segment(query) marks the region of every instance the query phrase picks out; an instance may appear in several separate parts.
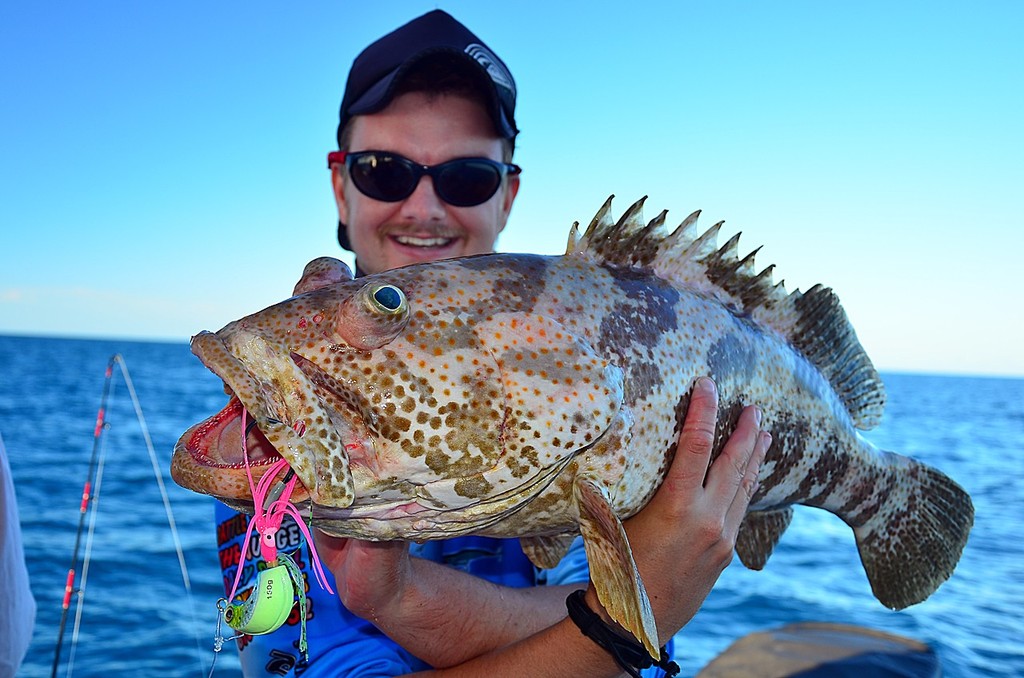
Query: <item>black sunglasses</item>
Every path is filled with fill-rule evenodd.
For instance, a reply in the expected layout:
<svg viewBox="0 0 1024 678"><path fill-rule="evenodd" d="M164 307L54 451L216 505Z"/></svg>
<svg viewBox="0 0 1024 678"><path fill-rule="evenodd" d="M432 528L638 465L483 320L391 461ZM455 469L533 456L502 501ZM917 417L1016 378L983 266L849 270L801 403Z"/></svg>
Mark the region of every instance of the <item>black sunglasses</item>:
<svg viewBox="0 0 1024 678"><path fill-rule="evenodd" d="M368 197L385 202L397 202L405 199L413 193L423 175L430 176L437 196L447 203L459 207L469 207L484 203L495 194L505 176L521 174L521 168L517 165L499 162L486 158L459 158L431 166L416 163L398 154L384 151L367 150L356 152L336 151L328 153L328 168L334 163L344 163L351 180L358 190Z"/></svg>

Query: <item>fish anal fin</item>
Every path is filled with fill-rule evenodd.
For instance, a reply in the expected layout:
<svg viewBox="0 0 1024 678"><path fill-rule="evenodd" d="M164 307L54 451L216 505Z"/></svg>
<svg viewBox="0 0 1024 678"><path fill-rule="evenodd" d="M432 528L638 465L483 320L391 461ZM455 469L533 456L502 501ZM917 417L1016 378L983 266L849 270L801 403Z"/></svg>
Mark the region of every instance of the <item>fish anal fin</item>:
<svg viewBox="0 0 1024 678"><path fill-rule="evenodd" d="M643 643L653 659L660 657L655 621L648 597L638 572L621 522L614 512L601 486L583 475L575 477L574 496L579 511L580 523L589 565L591 578L599 599L609 616Z"/></svg>
<svg viewBox="0 0 1024 678"><path fill-rule="evenodd" d="M565 534L561 535L549 535L520 538L520 544L525 554L536 567L544 569L551 569L559 563L569 550L576 536L575 534Z"/></svg>
<svg viewBox="0 0 1024 678"><path fill-rule="evenodd" d="M783 533L789 525L793 515L793 508L788 506L780 509L761 511L753 511L747 514L741 523L737 537L735 548L741 562L749 569L762 570Z"/></svg>
<svg viewBox="0 0 1024 678"><path fill-rule="evenodd" d="M863 522L853 527L861 559L874 594L878 600L891 609L901 609L925 600L951 575L960 557L973 524L974 510L970 497L958 484L939 471L911 459L890 453L884 453L889 462L894 482L886 483L880 503L874 505L871 515L860 516ZM840 516L849 522L849 516Z"/></svg>

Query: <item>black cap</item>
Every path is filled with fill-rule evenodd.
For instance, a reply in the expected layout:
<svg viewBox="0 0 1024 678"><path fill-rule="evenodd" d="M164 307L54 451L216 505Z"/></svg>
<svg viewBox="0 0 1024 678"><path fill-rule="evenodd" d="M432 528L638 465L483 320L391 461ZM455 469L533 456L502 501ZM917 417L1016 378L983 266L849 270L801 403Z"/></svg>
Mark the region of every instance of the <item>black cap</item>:
<svg viewBox="0 0 1024 678"><path fill-rule="evenodd" d="M381 110L391 101L396 81L405 70L425 57L442 54L459 55L486 76L489 112L500 137L513 140L518 133L514 119L516 88L512 75L504 63L475 35L459 22L442 10L434 10L415 19L381 38L363 50L355 60L350 70L340 111L340 119L337 133L340 146L342 129L354 115L371 113Z"/></svg>

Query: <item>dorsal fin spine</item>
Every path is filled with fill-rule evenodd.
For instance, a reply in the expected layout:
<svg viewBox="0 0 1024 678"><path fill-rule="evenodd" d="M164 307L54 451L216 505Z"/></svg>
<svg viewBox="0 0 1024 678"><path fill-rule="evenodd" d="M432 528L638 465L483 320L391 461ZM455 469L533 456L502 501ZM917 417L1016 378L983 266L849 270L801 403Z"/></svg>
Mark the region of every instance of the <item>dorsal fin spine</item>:
<svg viewBox="0 0 1024 678"><path fill-rule="evenodd" d="M626 232L631 232L639 230L643 228L644 224L642 217L642 211L643 205L646 200L647 196L644 196L633 204L619 220L619 224L623 226Z"/></svg>
<svg viewBox="0 0 1024 678"><path fill-rule="evenodd" d="M580 240L579 225L578 221L572 224L569 234L565 254L571 254L577 250L577 245Z"/></svg>

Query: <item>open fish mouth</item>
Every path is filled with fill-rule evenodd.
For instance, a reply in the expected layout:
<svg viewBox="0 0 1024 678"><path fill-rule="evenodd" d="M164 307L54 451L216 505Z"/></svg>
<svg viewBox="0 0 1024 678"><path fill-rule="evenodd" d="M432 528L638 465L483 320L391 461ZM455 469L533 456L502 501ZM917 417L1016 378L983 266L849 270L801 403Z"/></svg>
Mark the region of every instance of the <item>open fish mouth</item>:
<svg viewBox="0 0 1024 678"><path fill-rule="evenodd" d="M249 491L237 480L226 482L215 477L231 470L245 472L246 462L242 449L243 436L254 482L274 461L286 459L313 502L334 507L348 507L354 499L354 485L343 441L310 382L290 352L269 344L265 339L236 325L228 332L217 333L203 332L192 338L192 350L208 368L223 379L231 397L227 406L216 415L186 431L179 441L172 464L172 475L177 481L223 498L248 499ZM255 422L255 426L243 428L243 420Z"/></svg>
<svg viewBox="0 0 1024 678"><path fill-rule="evenodd" d="M251 496L249 478L255 483L277 462L283 458L258 427L254 419L247 414L241 401L231 392L229 402L221 411L188 429L181 437L176 445L171 468L172 476L178 483L212 495L241 510L251 510ZM301 501L308 498L309 494L302 482L296 484L292 494L292 501ZM243 450L243 435L246 444Z"/></svg>
<svg viewBox="0 0 1024 678"><path fill-rule="evenodd" d="M219 469L244 469L247 465L251 467L268 466L283 458L258 427L255 420L245 412L245 408L236 395L232 394L228 404L217 414L194 426L184 435L184 448L198 464ZM243 434L245 441L245 447L243 452Z"/></svg>

